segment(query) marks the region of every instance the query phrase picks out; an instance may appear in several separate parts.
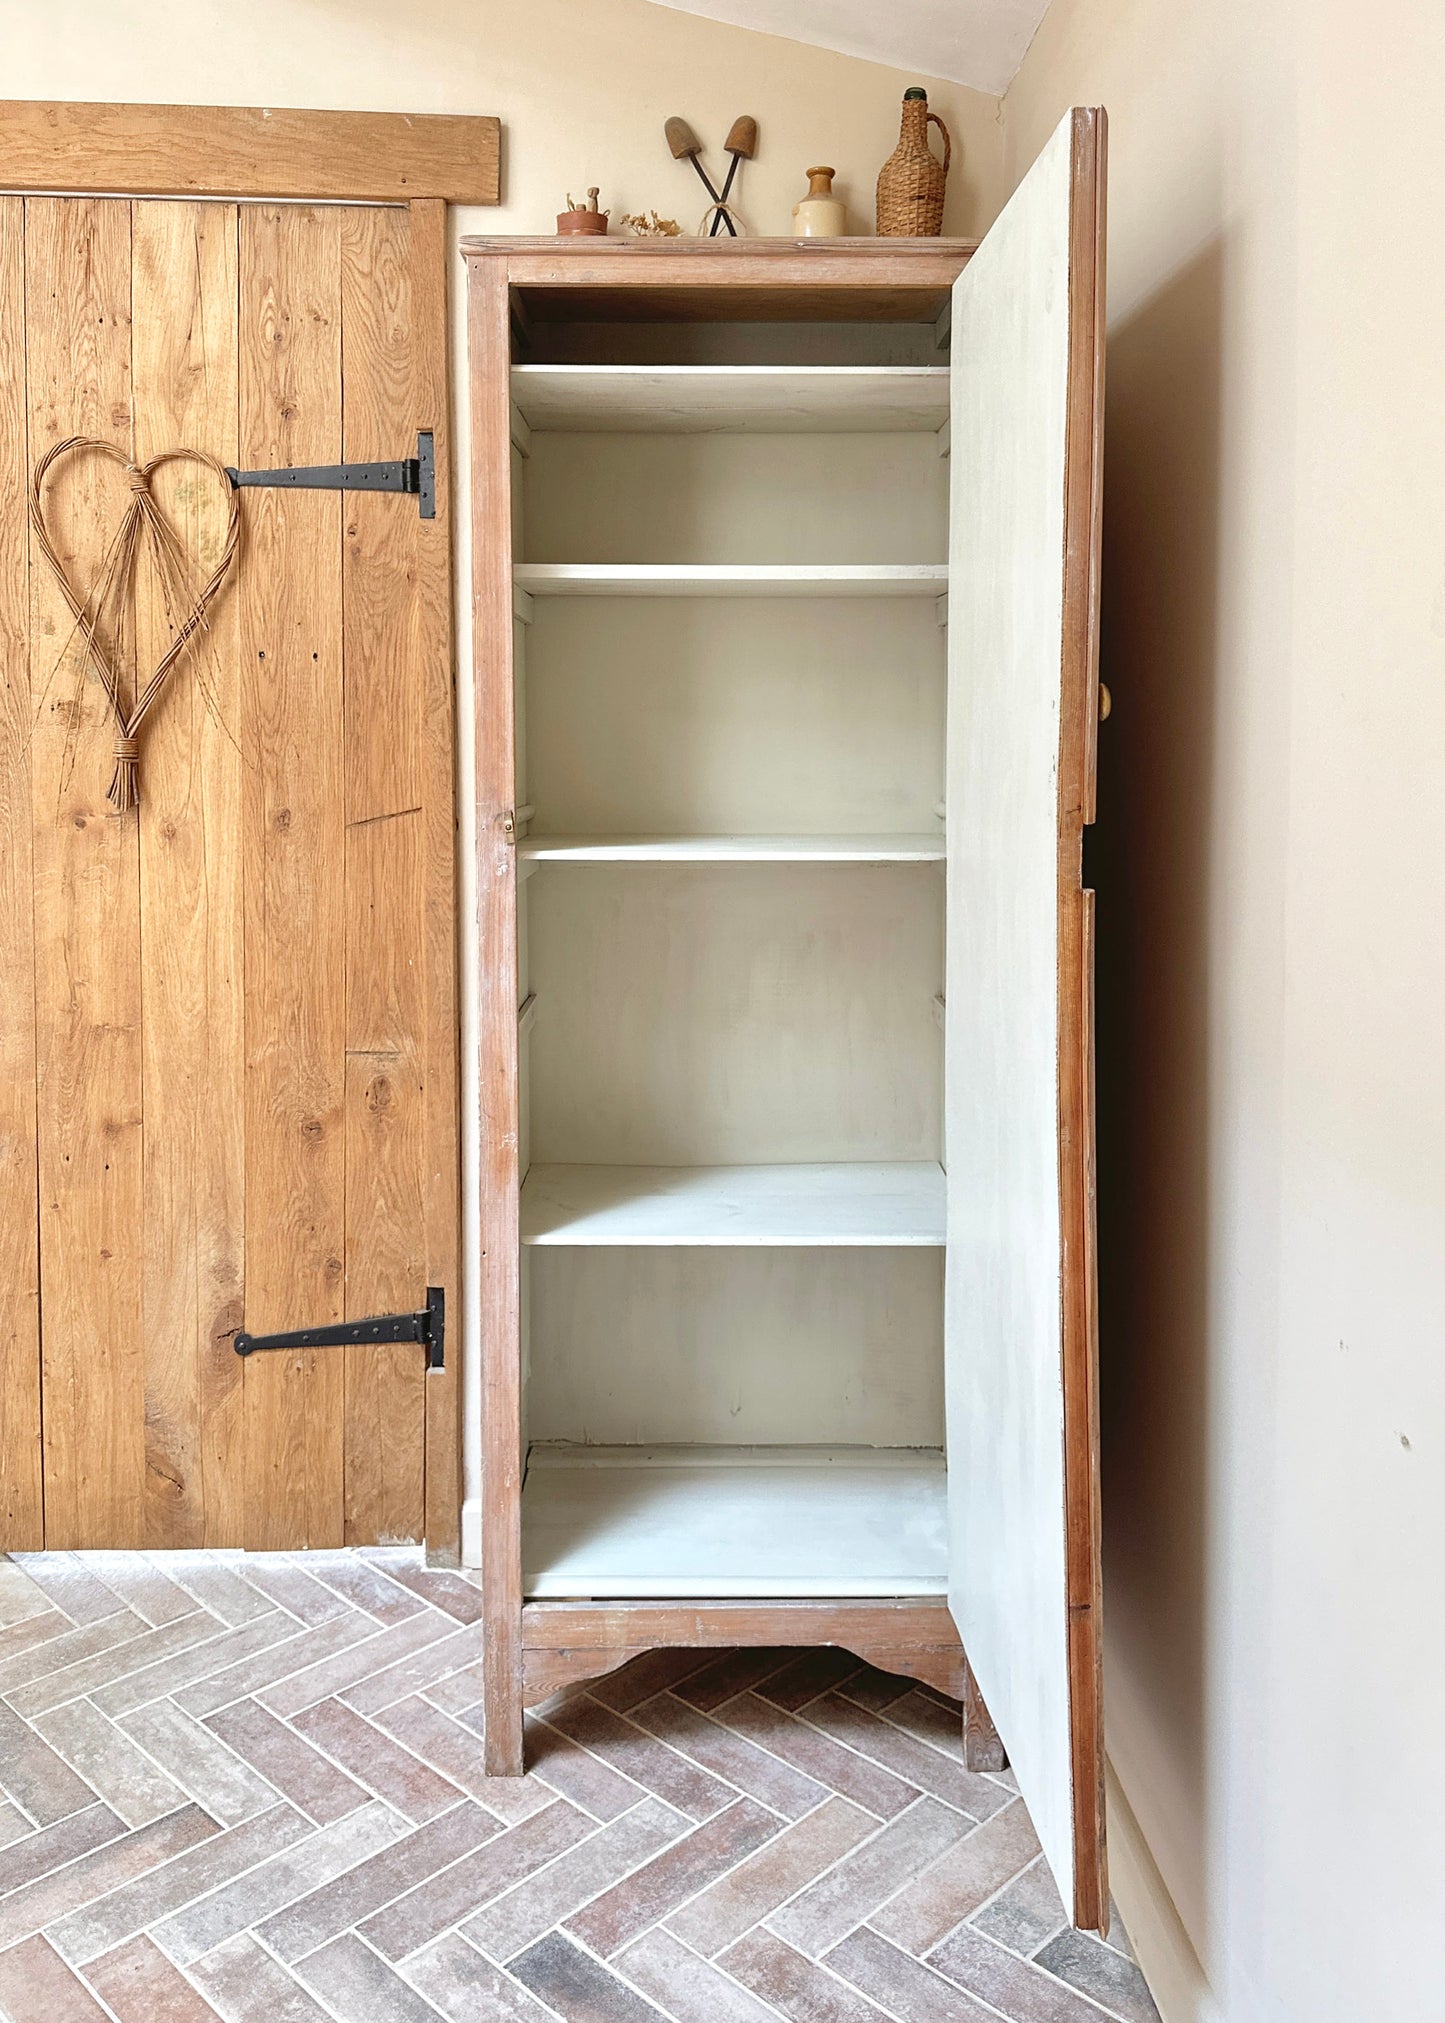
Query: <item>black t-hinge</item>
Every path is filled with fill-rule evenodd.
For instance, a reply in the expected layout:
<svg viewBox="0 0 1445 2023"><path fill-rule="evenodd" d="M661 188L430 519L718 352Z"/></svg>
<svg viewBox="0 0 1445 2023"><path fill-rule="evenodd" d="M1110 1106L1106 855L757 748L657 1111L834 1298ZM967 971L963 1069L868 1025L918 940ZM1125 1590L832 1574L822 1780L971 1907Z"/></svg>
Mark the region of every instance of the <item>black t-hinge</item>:
<svg viewBox="0 0 1445 2023"><path fill-rule="evenodd" d="M332 1346L416 1342L425 1346L427 1370L444 1368L445 1296L442 1287L427 1287L426 1307L418 1312L385 1315L265 1335L239 1331L234 1338L235 1352L243 1357L259 1351L308 1349Z"/></svg>
<svg viewBox="0 0 1445 2023"><path fill-rule="evenodd" d="M233 486L403 493L418 496L420 518L436 517L434 432L429 430L418 432L416 457L388 462L350 463L324 467L286 467L263 470L243 470L227 467L227 474Z"/></svg>

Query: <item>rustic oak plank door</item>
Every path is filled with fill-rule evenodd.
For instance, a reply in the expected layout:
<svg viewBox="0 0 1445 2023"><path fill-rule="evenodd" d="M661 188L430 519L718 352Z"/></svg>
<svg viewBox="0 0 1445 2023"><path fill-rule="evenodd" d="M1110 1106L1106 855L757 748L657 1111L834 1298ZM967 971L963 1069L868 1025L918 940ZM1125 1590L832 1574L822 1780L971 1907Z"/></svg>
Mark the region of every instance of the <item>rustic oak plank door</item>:
<svg viewBox="0 0 1445 2023"><path fill-rule="evenodd" d="M1057 131L953 288L945 1147L949 1197L945 1316L951 1604L962 1640L1065 1900L1080 1927L1101 1927L1107 1918L1102 1785L1092 1086L1092 894L1081 889L1081 828L1093 819L1103 295L1104 114L1076 109Z"/></svg>
<svg viewBox="0 0 1445 2023"><path fill-rule="evenodd" d="M362 207L35 197L0 199L0 1350L0 1547L317 1546L424 1537L442 1557L457 1550L456 1363L427 1375L421 1346L356 1346L237 1357L233 1338L422 1307L427 1285L442 1286L456 1315L458 1230L453 755L443 204ZM239 561L199 651L182 661L141 735L140 809L118 816L106 801L114 726L25 515L30 472L51 444L74 433L104 437L140 461L184 444L246 469L410 457L422 428L436 438L436 517L409 496L246 488ZM76 583L89 585L126 501L124 474L95 460L61 465L45 499L52 536ZM219 554L229 505L222 487L194 465L159 474L155 489L198 566ZM158 585L140 571L132 653L145 672L164 650L171 623Z"/></svg>

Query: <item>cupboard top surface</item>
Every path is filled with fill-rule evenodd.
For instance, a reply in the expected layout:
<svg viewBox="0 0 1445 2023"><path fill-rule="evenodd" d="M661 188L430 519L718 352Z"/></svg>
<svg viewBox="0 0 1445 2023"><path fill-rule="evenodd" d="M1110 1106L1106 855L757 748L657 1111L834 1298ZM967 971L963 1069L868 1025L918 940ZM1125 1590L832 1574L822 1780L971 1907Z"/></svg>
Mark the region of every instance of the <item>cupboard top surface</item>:
<svg viewBox="0 0 1445 2023"><path fill-rule="evenodd" d="M630 240L468 236L461 241L462 254L474 267L504 260L509 283L522 290L528 310L544 320L683 321L930 321L946 306L951 286L976 249L977 240L805 239Z"/></svg>

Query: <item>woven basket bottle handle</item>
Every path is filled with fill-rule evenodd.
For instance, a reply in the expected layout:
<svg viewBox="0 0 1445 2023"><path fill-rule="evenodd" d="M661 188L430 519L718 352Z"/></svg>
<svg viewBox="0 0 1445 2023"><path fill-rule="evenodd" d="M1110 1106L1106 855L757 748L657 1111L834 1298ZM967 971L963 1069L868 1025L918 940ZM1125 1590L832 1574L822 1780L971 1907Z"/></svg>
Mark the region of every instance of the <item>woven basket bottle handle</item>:
<svg viewBox="0 0 1445 2023"><path fill-rule="evenodd" d="M951 141L948 129L941 117L931 110L927 115L927 121L938 126L943 139L944 150L943 161L943 168L946 175L951 159Z"/></svg>

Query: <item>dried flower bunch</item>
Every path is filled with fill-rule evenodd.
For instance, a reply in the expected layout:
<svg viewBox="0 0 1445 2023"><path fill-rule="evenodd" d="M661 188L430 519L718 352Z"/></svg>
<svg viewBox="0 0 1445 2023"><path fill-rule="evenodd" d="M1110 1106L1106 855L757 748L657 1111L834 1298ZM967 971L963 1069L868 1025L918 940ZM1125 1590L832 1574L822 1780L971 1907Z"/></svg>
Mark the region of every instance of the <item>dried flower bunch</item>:
<svg viewBox="0 0 1445 2023"><path fill-rule="evenodd" d="M676 219L663 219L655 208L648 213L624 214L621 221L637 238L655 238L681 236L681 227Z"/></svg>

